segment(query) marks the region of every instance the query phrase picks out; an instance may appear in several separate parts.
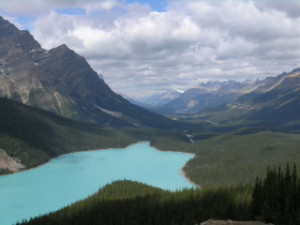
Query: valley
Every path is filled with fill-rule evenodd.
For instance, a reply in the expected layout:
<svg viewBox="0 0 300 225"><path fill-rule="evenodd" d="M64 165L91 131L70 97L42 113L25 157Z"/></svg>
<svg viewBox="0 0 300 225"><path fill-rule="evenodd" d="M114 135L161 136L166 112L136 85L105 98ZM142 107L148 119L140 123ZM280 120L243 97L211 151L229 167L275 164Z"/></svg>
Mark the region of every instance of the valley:
<svg viewBox="0 0 300 225"><path fill-rule="evenodd" d="M297 175L300 171L300 68L255 80L212 80L196 83L195 87L182 91L176 88L161 90L151 96L129 96L113 91L102 76L90 64L91 60L80 55L65 44L46 49L27 31L22 29L0 16L0 214L0 225L21 224L100 224L146 224L197 224L213 218L217 219L254 220L279 223L278 215L285 210L287 215L282 224L294 225L299 218L300 184ZM276 183L275 193L284 193L283 199L273 204L269 198L263 200L271 207L258 205L258 214L254 214L253 209L257 193L268 196L269 185L273 180L287 182L286 190ZM294 165L293 176L288 169L283 173L281 168L290 168L287 164ZM146 81L145 87L152 82ZM293 191L293 196L286 191Z"/></svg>

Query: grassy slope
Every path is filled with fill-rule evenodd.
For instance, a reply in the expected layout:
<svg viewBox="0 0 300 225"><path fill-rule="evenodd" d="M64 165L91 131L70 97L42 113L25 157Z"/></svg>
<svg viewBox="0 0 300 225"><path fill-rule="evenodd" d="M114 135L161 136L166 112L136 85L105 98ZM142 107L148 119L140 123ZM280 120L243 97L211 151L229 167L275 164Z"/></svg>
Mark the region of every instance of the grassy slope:
<svg viewBox="0 0 300 225"><path fill-rule="evenodd" d="M62 224L66 225L71 224L84 224L88 225L99 224L127 224L134 225L149 224L153 225L158 224L193 224L212 218L226 219L229 218L242 220L246 220L250 218L250 209L252 188L249 186L240 186L232 188L222 188L206 190L185 190L174 192L163 191L163 190L145 185L140 183L127 181L118 181L106 186L97 193L84 200L78 202L57 212L51 213L23 224L41 224L45 225L50 224Z"/></svg>

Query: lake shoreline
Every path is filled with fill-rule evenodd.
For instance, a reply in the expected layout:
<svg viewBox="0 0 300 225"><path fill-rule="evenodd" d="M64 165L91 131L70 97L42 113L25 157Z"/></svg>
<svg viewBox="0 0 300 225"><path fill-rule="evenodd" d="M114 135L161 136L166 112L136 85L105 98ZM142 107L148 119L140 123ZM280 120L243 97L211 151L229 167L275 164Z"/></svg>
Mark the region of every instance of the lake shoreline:
<svg viewBox="0 0 300 225"><path fill-rule="evenodd" d="M180 174L182 177L183 177L190 183L198 189L201 189L201 186L195 183L187 176L185 170L184 172L184 168L185 166L181 169Z"/></svg>
<svg viewBox="0 0 300 225"><path fill-rule="evenodd" d="M122 147L113 148L97 149L91 149L79 151L76 151L70 152L55 156L56 157L51 158L47 161L43 163L33 167L27 168L25 167L24 169L17 171L9 173L4 174L0 174L0 177L2 177L10 175L18 174L24 172L25 172L39 168L51 162L51 161L63 156L68 155L84 152L93 152L101 150L101 151L110 150L116 150L120 148L120 150L126 149L132 145L138 144L147 141L138 141L138 142L130 144L126 146L121 149Z"/></svg>
<svg viewBox="0 0 300 225"><path fill-rule="evenodd" d="M159 151L166 152L177 153L188 154L192 156L193 158L186 162L184 166L182 167L180 171L180 175L185 179L191 184L196 187L196 188L201 189L201 186L195 183L187 176L185 171L184 170L185 167L189 161L196 157L196 154L194 153L179 151L162 150L152 145L152 147L153 147ZM140 141L143 142L149 142L151 144L149 141Z"/></svg>
<svg viewBox="0 0 300 225"><path fill-rule="evenodd" d="M196 185L189 180L185 175L184 166L196 155L179 152L167 151L163 151L151 146L149 141L140 141L124 147L89 150L77 152L66 153L51 159L47 162L36 167L20 171L29 173L16 173L0 177L0 201L7 202L7 214L0 220L7 221L2 224L13 224L24 219L28 219L35 216L56 211L75 202L85 199L86 197L95 193L105 185L118 180L128 180L142 183L168 191L173 192L184 189L195 189ZM14 207L17 205L21 207Z"/></svg>
<svg viewBox="0 0 300 225"><path fill-rule="evenodd" d="M0 177L3 177L20 173L25 172L39 168L43 166L60 157L62 157L66 155L77 154L75 153L86 152L104 151L109 150L117 150L119 149L120 151L125 150L131 146L134 145L143 143L147 143L148 144L152 147L159 151L164 152L179 153L184 154L188 154L192 156L193 158L196 156L195 153L193 153L178 151L162 150L152 145L150 141L144 140L146 141L138 141L134 143L128 145L122 148L122 147L111 148L99 149L91 149L66 153L56 156L50 159L46 162L41 164L34 167L29 168L25 168L21 170L14 172L6 174L0 174ZM197 184L192 181L186 174L184 170L184 169L186 165L191 159L181 168L180 173L180 175L185 179L191 184L196 187L200 189L201 188L200 185Z"/></svg>

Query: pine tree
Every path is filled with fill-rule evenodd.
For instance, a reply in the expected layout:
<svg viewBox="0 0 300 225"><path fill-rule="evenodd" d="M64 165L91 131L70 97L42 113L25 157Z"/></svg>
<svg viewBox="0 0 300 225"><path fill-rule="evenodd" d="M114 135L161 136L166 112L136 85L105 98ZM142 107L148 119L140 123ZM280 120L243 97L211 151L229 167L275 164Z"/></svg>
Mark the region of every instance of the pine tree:
<svg viewBox="0 0 300 225"><path fill-rule="evenodd" d="M293 169L291 174L290 164L287 164L284 174L279 166L278 170L273 170L268 167L266 177L262 183L257 178L252 195L253 199L252 206L252 210L254 217L260 216L261 215L265 222L269 222L273 223L277 225L300 225L300 179L298 178L296 165L294 163Z"/></svg>
<svg viewBox="0 0 300 225"><path fill-rule="evenodd" d="M257 178L255 184L252 197L252 213L255 219L256 216L260 216L261 214L262 207L261 203L263 200L263 190L262 183L261 179Z"/></svg>

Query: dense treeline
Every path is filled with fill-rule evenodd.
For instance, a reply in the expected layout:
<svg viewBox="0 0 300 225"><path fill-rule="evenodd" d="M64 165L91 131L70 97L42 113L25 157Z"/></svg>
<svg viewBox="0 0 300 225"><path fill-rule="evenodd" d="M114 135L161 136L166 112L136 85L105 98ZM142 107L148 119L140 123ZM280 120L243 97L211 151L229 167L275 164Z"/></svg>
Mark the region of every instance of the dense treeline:
<svg viewBox="0 0 300 225"><path fill-rule="evenodd" d="M4 98L0 98L0 149L4 149L7 154L12 157L20 160L22 164L28 168L36 166L46 162L53 157L70 152L81 151L95 149L115 148L124 147L135 142L145 140L156 140L157 137L168 137L169 140L186 142L185 136L182 132L164 131L152 129L132 128L112 128L89 123L75 121L61 117L53 113L47 111L32 107ZM0 174L6 173L9 171L0 170Z"/></svg>
<svg viewBox="0 0 300 225"><path fill-rule="evenodd" d="M263 180L258 178L254 186L250 185L206 189L202 190L196 189L183 190L175 192L166 191L135 182L129 181L119 181L106 186L97 193L86 199L56 212L26 221L20 224L35 225L48 225L53 224L74 225L79 224L94 225L99 224L108 225L112 224L135 225L154 225L158 224L173 225L195 225L212 218L217 219L222 219L245 220L253 219L277 225L300 225L300 179L297 174L297 169L295 165L291 168L288 164L284 171L279 167L278 169L272 169L268 168L266 176Z"/></svg>
<svg viewBox="0 0 300 225"><path fill-rule="evenodd" d="M50 225L56 224L71 225L79 224L92 225L98 224L105 225L115 224L122 225L146 225L191 224L199 223L210 218L226 219L229 218L237 220L248 220L251 216L250 198L252 190L250 186L240 186L233 188L222 188L206 190L185 190L174 192L165 191L135 182L125 181L117 182L107 186L96 194L85 200L63 209L57 212L22 223L33 225L37 224Z"/></svg>
<svg viewBox="0 0 300 225"><path fill-rule="evenodd" d="M19 159L27 168L35 166L45 162L54 157L63 154L76 151L80 151L92 149L96 149L118 147L124 147L139 140L126 129L115 129L92 124L75 121L58 116L53 113L21 104L5 98L0 98L0 149L4 149L9 156ZM3 173L8 171L0 171Z"/></svg>
<svg viewBox="0 0 300 225"><path fill-rule="evenodd" d="M284 172L280 167L277 169L272 169L268 168L266 177L264 180L260 179L257 179L254 187L253 194L253 213L257 219L262 219L266 222L269 222L280 225L296 225L300 224L300 179L297 175L297 169L295 164L292 169L287 165Z"/></svg>

